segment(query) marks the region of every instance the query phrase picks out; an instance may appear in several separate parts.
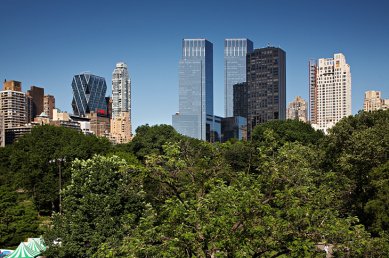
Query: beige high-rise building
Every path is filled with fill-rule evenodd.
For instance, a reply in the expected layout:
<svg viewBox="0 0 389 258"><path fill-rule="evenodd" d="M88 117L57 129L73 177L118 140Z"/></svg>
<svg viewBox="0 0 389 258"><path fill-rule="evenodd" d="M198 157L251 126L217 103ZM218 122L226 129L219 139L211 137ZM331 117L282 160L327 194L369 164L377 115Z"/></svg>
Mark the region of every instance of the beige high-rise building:
<svg viewBox="0 0 389 258"><path fill-rule="evenodd" d="M288 104L287 111L287 119L296 119L305 122L307 122L307 105L305 100L299 96L297 96L294 101L293 101Z"/></svg>
<svg viewBox="0 0 389 258"><path fill-rule="evenodd" d="M309 62L309 84L310 102L309 106L310 110L310 120L313 127L325 131L325 132L344 117L351 115L351 77L350 66L346 62L345 56L340 53L336 53L333 58L323 58Z"/></svg>
<svg viewBox="0 0 389 258"><path fill-rule="evenodd" d="M4 84L3 91L0 91L0 112L4 118L4 129L10 128L17 127L25 125L27 121L26 104L26 94L21 91L21 83L14 81L5 81Z"/></svg>
<svg viewBox="0 0 389 258"><path fill-rule="evenodd" d="M389 99L382 99L381 96L381 92L379 91L367 91L365 92L364 101L364 111L373 111L383 109L388 109L389 107Z"/></svg>
<svg viewBox="0 0 389 258"><path fill-rule="evenodd" d="M120 112L120 113L115 116L115 117L111 119L111 125L110 138L115 142L119 144L124 143L130 142L132 138L131 128L130 113L131 112Z"/></svg>
<svg viewBox="0 0 389 258"><path fill-rule="evenodd" d="M5 134L4 121L4 117L1 113L0 111L0 147L4 147L5 145Z"/></svg>
<svg viewBox="0 0 389 258"><path fill-rule="evenodd" d="M44 107L43 111L47 114L50 119L53 119L53 110L55 107L55 97L51 95L45 95L43 101Z"/></svg>

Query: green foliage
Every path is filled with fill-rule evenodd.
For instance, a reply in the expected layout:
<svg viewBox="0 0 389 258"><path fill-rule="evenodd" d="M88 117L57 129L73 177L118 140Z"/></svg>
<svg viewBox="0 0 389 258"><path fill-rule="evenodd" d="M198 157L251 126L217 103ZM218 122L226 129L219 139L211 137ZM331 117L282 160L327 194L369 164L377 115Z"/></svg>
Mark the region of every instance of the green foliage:
<svg viewBox="0 0 389 258"><path fill-rule="evenodd" d="M371 185L373 190L373 194L370 198L365 207L365 211L369 218L369 225L371 225L372 231L375 233L379 233L383 230L389 232L389 161L384 164L372 170L369 176L371 181Z"/></svg>
<svg viewBox="0 0 389 258"><path fill-rule="evenodd" d="M143 210L143 198L142 187L136 176L139 172L133 165L129 170L125 161L115 156L111 157L95 156L87 161L75 160L72 164L72 183L68 185L64 191L63 206L63 213L54 215L53 228L46 236L50 246L48 250L48 255L53 256L78 257L82 256L89 257L97 254L101 245L108 242L112 248L119 243L123 236L131 230L131 225L137 221ZM62 246L53 245L53 240L59 238L62 240Z"/></svg>
<svg viewBox="0 0 389 258"><path fill-rule="evenodd" d="M380 110L373 112L361 112L354 116L350 116L341 120L330 130L327 138L325 147L326 155L323 165L323 169L335 171L349 179L350 195L344 199L345 203L343 210L347 210L349 214L359 217L366 226L370 227L372 222L370 214L364 212L371 209L364 206L369 202L375 191L377 191L376 182L372 182L370 174L373 168L380 166L388 161L389 153L389 136L388 132L389 124L389 110L385 111ZM373 231L378 232L377 228Z"/></svg>
<svg viewBox="0 0 389 258"><path fill-rule="evenodd" d="M252 142L262 142L265 138L265 130L272 130L274 133L275 140L281 144L288 142L293 142L297 141L303 144L318 144L320 140L325 136L321 131L317 131L308 124L304 122L297 120L274 120L256 126L252 133Z"/></svg>
<svg viewBox="0 0 389 258"><path fill-rule="evenodd" d="M33 204L30 200L23 197L23 194L18 194L13 190L5 186L0 186L0 246L4 248L9 247L9 248L16 247L21 242L30 237L39 235L38 224L39 222L38 217L38 213L35 209Z"/></svg>
<svg viewBox="0 0 389 258"><path fill-rule="evenodd" d="M49 163L50 160L65 157L68 162L76 158L85 159L91 158L95 154L102 154L108 152L111 146L108 140L104 138L98 138L92 135L87 136L72 129L45 125L33 128L31 133L22 137L14 144L10 147L11 149L9 156L9 169L14 173L14 184L18 187L30 192L34 198L34 202L41 214L50 215L54 207L58 207L58 165ZM67 163L62 163L62 176L63 186L69 182L71 176Z"/></svg>
<svg viewBox="0 0 389 258"><path fill-rule="evenodd" d="M146 125L141 126L136 129L136 134L132 141L129 143L130 149L139 159L143 161L147 155L154 154L158 154L162 153L162 146L168 142L172 142L176 141L182 137L176 132L172 126L168 125L158 125L150 126L146 124Z"/></svg>

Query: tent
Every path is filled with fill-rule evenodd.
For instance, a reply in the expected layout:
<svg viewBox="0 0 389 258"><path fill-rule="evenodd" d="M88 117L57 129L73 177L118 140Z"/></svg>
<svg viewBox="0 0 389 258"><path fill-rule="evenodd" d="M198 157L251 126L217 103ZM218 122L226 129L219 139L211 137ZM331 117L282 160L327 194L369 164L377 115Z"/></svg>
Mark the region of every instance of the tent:
<svg viewBox="0 0 389 258"><path fill-rule="evenodd" d="M39 255L41 253L32 250L22 242L23 243L20 243L18 247L13 253L6 257L7 258L33 258Z"/></svg>
<svg viewBox="0 0 389 258"><path fill-rule="evenodd" d="M38 244L39 249L41 252L46 251L46 245L44 240L42 239L44 238L28 238L28 242L34 241L37 245Z"/></svg>
<svg viewBox="0 0 389 258"><path fill-rule="evenodd" d="M31 241L30 239L26 245L32 250L36 252L39 252L39 254L43 252L44 251L42 246L39 245L41 244L38 244L35 240L31 239Z"/></svg>

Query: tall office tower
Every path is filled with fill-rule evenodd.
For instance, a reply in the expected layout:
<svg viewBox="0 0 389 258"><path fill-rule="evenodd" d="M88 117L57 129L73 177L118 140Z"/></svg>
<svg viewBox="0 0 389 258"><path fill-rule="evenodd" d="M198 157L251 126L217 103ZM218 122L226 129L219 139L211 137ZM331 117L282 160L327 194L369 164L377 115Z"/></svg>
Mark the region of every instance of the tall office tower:
<svg viewBox="0 0 389 258"><path fill-rule="evenodd" d="M21 90L21 82L10 81L12 82L4 82L3 91L0 91L0 112L4 118L4 129L10 128L17 127L25 125L27 121L26 106L26 95Z"/></svg>
<svg viewBox="0 0 389 258"><path fill-rule="evenodd" d="M53 110L55 107L55 97L51 95L45 95L44 98L44 111L49 118L52 119L53 119Z"/></svg>
<svg viewBox="0 0 389 258"><path fill-rule="evenodd" d="M247 119L248 127L248 136L250 139L252 131L256 125L272 120L281 120L285 119L286 107L286 54L282 49L274 47L265 47L267 48L255 49L253 53L247 54L247 91L248 115Z"/></svg>
<svg viewBox="0 0 389 258"><path fill-rule="evenodd" d="M182 57L179 63L179 112L172 116L172 123L174 128L180 133L187 136L203 140L210 141L211 131L213 131L213 49L213 44L205 39L184 39L182 42Z"/></svg>
<svg viewBox="0 0 389 258"><path fill-rule="evenodd" d="M112 75L112 117L118 116L120 112L129 112L130 118L131 121L131 81L129 77L128 69L126 64L122 62L117 63Z"/></svg>
<svg viewBox="0 0 389 258"><path fill-rule="evenodd" d="M247 82L242 82L244 83L240 83L233 85L233 104L234 102L233 109L233 116L235 117L239 116L243 117L247 119L248 115L248 108L247 99L248 101Z"/></svg>
<svg viewBox="0 0 389 258"><path fill-rule="evenodd" d="M102 116L106 116L107 108L105 97L107 87L105 79L102 77L87 73L81 73L83 74L75 75L73 78L72 84L73 94L72 106L74 114L78 116L85 116L90 113L94 112Z"/></svg>
<svg viewBox="0 0 389 258"><path fill-rule="evenodd" d="M42 113L44 108L44 88L39 87L35 86L31 86L30 88L31 89L27 91L26 96L30 97L31 101L31 106L28 106L32 109L27 111L27 112L31 114L31 120L27 122L33 121L35 117L36 117Z"/></svg>
<svg viewBox="0 0 389 258"><path fill-rule="evenodd" d="M308 121L307 116L307 111L308 109L307 104L305 100L299 96L297 96L294 101L293 101L288 104L287 113L287 119L294 119L306 122Z"/></svg>
<svg viewBox="0 0 389 258"><path fill-rule="evenodd" d="M120 112L120 113L115 116L115 117L111 119L110 136L115 142L119 144L128 143L132 138L131 129L130 112Z"/></svg>
<svg viewBox="0 0 389 258"><path fill-rule="evenodd" d="M234 108L233 95L233 85L239 83L246 82L246 54L253 52L253 42L248 39L225 39L224 44L224 79L225 95L224 93L225 101L225 117L232 117Z"/></svg>
<svg viewBox="0 0 389 258"><path fill-rule="evenodd" d="M351 78L350 67L346 62L345 56L340 53L336 53L333 58L322 58L317 61L309 61L309 81L310 85L309 89L310 97L310 117L312 126L316 129L326 131L345 116L351 115Z"/></svg>

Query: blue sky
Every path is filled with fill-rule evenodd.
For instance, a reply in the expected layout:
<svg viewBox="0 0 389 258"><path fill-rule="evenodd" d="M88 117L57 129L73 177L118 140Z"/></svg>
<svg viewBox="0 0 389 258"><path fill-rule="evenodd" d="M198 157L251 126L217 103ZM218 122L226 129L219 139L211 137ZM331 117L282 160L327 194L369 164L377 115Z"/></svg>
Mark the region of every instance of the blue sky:
<svg viewBox="0 0 389 258"><path fill-rule="evenodd" d="M256 49L270 44L285 49L287 57L287 102L299 95L308 100L308 60L312 58L331 57L337 52L344 53L351 67L352 79L352 109L354 114L363 107L363 95L365 90L382 90L384 98L389 98L389 1L377 1L333 0L321 1L295 0L185 1L170 1L144 0L140 1L78 0L0 0L0 80L21 80L24 92L32 85L44 87L46 93L55 95L57 108L71 112L72 95L71 84L72 76L85 70L106 78L109 96L111 88L111 76L116 62L123 61L128 64L132 82L132 113L134 129L141 124L171 124L171 117L178 109L178 64L181 52L181 39L186 38L207 38L214 45L214 109L216 115L223 115L223 84L223 38L246 37L252 40Z"/></svg>

